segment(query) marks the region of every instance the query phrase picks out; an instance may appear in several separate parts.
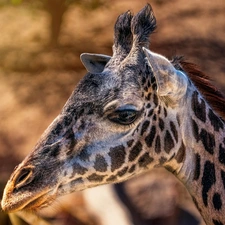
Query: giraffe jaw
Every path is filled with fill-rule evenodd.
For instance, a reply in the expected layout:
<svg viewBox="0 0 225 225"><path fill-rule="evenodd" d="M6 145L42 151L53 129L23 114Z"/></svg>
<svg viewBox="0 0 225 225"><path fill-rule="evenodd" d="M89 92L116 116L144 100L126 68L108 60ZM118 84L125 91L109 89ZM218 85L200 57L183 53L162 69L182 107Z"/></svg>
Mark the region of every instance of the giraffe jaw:
<svg viewBox="0 0 225 225"><path fill-rule="evenodd" d="M86 189L82 181L81 183L79 178L71 180L75 187L71 192L71 186L70 182L62 184L62 182L58 184L50 183L46 186L42 186L38 187L38 185L32 185L32 187L23 190L23 187L19 187L19 189L15 188L14 183L14 179L10 179L6 185L1 203L1 209L7 213L11 213L23 210L27 211L31 210L32 211L36 211L42 208L49 206L57 197L76 191L80 191Z"/></svg>
<svg viewBox="0 0 225 225"><path fill-rule="evenodd" d="M22 210L30 210L34 211L47 206L51 204L56 198L56 192L51 190L52 189L48 188L45 189L40 192L28 192L18 196L13 193L8 191L6 186L1 203L2 210L8 213L11 213Z"/></svg>

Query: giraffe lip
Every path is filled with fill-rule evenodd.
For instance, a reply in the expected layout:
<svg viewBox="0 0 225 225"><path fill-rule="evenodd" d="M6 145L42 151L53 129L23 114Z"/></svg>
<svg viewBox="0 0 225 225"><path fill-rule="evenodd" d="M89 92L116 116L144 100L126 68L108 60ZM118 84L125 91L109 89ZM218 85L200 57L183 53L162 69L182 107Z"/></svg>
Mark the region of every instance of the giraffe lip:
<svg viewBox="0 0 225 225"><path fill-rule="evenodd" d="M2 210L8 213L10 213L22 210L34 210L34 211L43 207L47 206L56 198L55 194L53 194L51 190L44 190L44 191L32 195L32 196L28 194L27 196L20 200L14 200L14 197L11 198L11 201L9 196L8 199L3 198L2 202L1 203Z"/></svg>
<svg viewBox="0 0 225 225"><path fill-rule="evenodd" d="M52 203L56 197L54 196L56 195L49 195L49 192L47 192L42 195L37 197L38 198L33 199L26 204L23 208L23 210L36 210L41 208L46 207Z"/></svg>

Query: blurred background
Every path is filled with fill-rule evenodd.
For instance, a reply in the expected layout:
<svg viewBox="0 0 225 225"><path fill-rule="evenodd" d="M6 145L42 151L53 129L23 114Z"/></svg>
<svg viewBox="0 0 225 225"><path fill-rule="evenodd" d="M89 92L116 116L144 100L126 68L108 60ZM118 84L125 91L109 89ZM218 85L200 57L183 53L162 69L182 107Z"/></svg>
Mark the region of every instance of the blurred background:
<svg viewBox="0 0 225 225"><path fill-rule="evenodd" d="M86 73L79 59L80 54L84 52L92 52L112 55L113 27L118 15L130 9L133 13L137 13L146 4L146 0L32 0L0 0L0 196L9 177L14 168L32 149L41 134L60 111L77 83ZM55 204L40 212L38 217L31 213L6 215L0 210L0 225L42 224L65 225L108 225L112 224L125 225L158 225L162 224L173 225L188 225L203 224L191 199L181 184L170 174L162 169L158 169L118 185L108 185L73 194L60 198ZM151 50L156 51L170 58L175 55L184 55L187 60L194 62L213 79L217 87L225 94L225 0L169 0L152 0L148 2L152 5L158 22L158 27L156 31L151 37Z"/></svg>

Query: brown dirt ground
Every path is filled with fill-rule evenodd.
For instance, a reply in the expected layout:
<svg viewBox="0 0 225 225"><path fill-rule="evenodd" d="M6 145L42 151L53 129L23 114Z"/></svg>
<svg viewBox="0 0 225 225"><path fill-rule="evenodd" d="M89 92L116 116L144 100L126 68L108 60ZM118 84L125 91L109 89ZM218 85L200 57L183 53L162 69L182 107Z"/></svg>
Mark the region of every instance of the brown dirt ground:
<svg viewBox="0 0 225 225"><path fill-rule="evenodd" d="M49 14L39 9L32 9L28 5L0 7L0 104L0 185L0 192L13 169L32 148L40 135L61 109L76 84L85 72L78 58L81 52L95 52L111 55L111 49L113 37L113 26L116 19L119 14L130 9L135 13L146 4L145 0L136 1L126 0L114 0L106 7L90 12L71 6L65 15L60 38L60 47L56 49L46 48L49 36ZM158 23L157 31L151 36L151 49L165 55L170 58L174 55L184 55L186 59L199 65L214 81L217 86L225 93L225 21L224 17L225 7L225 1L221 0L192 0L188 1L184 0L151 0L151 4L154 10ZM84 212L85 206L81 193L71 195L76 205L76 212L68 209L68 203L63 203L51 214L50 218L59 218L57 224L98 224L96 219ZM0 224L7 225L6 221ZM60 211L58 217L56 215Z"/></svg>

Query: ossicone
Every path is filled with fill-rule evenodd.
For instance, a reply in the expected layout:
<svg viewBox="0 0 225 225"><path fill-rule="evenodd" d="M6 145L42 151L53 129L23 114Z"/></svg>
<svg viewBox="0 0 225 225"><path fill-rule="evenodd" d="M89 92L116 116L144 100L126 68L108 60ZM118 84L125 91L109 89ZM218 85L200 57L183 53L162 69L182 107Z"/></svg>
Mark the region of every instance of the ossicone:
<svg viewBox="0 0 225 225"><path fill-rule="evenodd" d="M149 48L149 37L152 32L156 29L156 19L154 15L154 13L150 4L147 4L142 10L133 17L131 24L131 29L133 36L133 45L143 47Z"/></svg>
<svg viewBox="0 0 225 225"><path fill-rule="evenodd" d="M114 52L122 53L122 55L124 54L128 54L131 48L132 44L131 22L133 16L130 11L128 11L122 14L118 17L114 27L114 44L113 48Z"/></svg>

